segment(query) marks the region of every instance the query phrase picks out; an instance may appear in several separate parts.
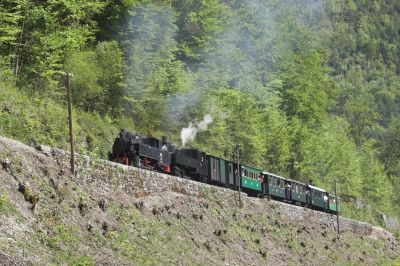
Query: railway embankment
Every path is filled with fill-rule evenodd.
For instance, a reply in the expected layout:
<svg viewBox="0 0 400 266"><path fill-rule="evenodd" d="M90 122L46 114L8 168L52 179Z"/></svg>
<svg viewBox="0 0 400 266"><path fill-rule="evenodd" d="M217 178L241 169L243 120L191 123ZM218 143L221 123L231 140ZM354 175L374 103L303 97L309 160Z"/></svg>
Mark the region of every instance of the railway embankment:
<svg viewBox="0 0 400 266"><path fill-rule="evenodd" d="M12 140L0 137L0 249L3 259L11 265L81 264L92 265L139 265L143 264L214 265L330 265L357 264L378 265L383 264L398 265L400 261L400 241L389 231L369 224L340 217L341 235L336 234L336 216L276 201L248 197L242 192L241 197L243 207L239 208L238 192L176 177L118 164L84 156L77 156L76 175L72 176L69 170L69 153L62 150L41 146L33 148Z"/></svg>

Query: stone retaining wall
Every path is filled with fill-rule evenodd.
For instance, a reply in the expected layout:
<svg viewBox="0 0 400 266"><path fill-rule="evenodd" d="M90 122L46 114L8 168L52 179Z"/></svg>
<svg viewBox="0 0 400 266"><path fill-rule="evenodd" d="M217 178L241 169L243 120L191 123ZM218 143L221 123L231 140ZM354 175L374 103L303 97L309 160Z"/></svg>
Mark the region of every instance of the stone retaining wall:
<svg viewBox="0 0 400 266"><path fill-rule="evenodd" d="M104 195L121 192L138 197L142 197L154 193L166 191L172 191L196 197L204 197L208 195L222 198L231 197L239 192L232 190L181 178L134 167L127 166L104 160L92 159L87 156L78 155L76 158L76 179L88 186L96 186L96 189L101 191ZM274 205L286 219L306 223L311 220L316 220L328 227L337 230L336 215L329 214L290 204L271 200L268 204ZM361 235L376 238L394 239L391 233L381 228L373 226L367 223L352 220L341 216L339 224L341 233L348 231ZM44 146L40 146L40 150L48 156L53 157L61 167L62 171L68 171L69 165L69 153L58 149L54 149ZM268 200L266 199L260 199L248 198L246 194L241 194L244 204L249 201L260 200Z"/></svg>

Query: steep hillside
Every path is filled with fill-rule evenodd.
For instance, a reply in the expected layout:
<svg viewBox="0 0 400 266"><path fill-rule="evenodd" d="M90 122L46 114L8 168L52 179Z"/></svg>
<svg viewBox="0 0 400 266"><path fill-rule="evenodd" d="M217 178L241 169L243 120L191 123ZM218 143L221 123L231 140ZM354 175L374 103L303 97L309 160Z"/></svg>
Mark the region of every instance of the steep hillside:
<svg viewBox="0 0 400 266"><path fill-rule="evenodd" d="M66 122L64 72L72 72L72 94L78 152L106 158L111 142L121 127L154 137L168 136L172 142L179 143L181 130L189 125L196 125L204 117L212 117L212 124L187 144L216 156L232 159L234 144L241 144L241 161L298 181L313 183L330 191L334 178L339 181L343 213L352 218L382 225L382 214L400 219L400 136L400 26L400 5L398 0L202 0L132 0L126 1L90 0L73 2L64 0L38 1L2 0L0 4L0 134L26 143L35 142L60 148L68 147L68 128Z"/></svg>
<svg viewBox="0 0 400 266"><path fill-rule="evenodd" d="M78 174L73 178L68 169L68 157L63 151L43 148L39 151L12 140L0 138L0 263L8 265L40 265L57 264L80 265L243 265L293 265L300 264L319 265L323 263L330 265L356 264L371 265L398 265L400 261L400 241L383 229L342 218L342 233L339 237L335 232L334 217L298 207L261 199L243 197L244 206L241 210L237 206L237 192L146 171L82 157L78 158Z"/></svg>

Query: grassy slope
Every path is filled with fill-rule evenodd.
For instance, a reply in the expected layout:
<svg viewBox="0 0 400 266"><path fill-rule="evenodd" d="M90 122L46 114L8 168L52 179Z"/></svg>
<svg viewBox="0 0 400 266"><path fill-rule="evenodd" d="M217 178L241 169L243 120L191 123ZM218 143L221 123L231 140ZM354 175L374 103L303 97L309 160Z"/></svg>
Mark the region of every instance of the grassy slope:
<svg viewBox="0 0 400 266"><path fill-rule="evenodd" d="M34 142L61 148L68 149L69 133L68 122L67 105L65 101L57 103L53 100L36 97L28 96L12 86L2 82L0 85L0 135L20 140L25 143L30 143ZM107 158L107 154L111 147L112 143L120 128L133 129L133 122L127 118L122 118L118 120L78 110L74 110L73 114L74 118L74 128L75 140L78 152L83 153L89 152L92 156L98 156L102 158Z"/></svg>
<svg viewBox="0 0 400 266"><path fill-rule="evenodd" d="M37 265L54 264L85 265L102 264L125 265L243 265L251 263L255 265L293 265L300 264L319 265L323 262L329 265L397 265L400 253L398 241L367 238L347 233L338 238L333 230L325 227L317 220L306 223L296 223L286 220L272 204L258 199L250 200L242 210L237 208L233 197L222 198L210 192L202 197L192 197L169 191L137 197L118 189L120 180L119 169L109 168L92 163L82 170L79 175L88 174L95 179L101 176L118 185L109 187L95 181L90 187L78 177L71 177L67 169L67 162L46 156L16 142L0 139L0 222L0 250L12 257L25 260ZM33 212L29 195L38 196L39 201ZM18 191L18 184L26 184L29 190L23 194ZM102 199L106 203L103 208Z"/></svg>

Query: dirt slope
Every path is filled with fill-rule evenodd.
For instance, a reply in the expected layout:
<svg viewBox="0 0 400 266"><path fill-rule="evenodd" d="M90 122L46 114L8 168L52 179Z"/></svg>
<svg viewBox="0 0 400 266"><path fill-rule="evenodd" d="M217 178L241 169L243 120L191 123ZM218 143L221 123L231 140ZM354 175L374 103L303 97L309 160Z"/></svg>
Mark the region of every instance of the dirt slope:
<svg viewBox="0 0 400 266"><path fill-rule="evenodd" d="M78 177L72 177L68 170L67 158L54 157L50 151L40 152L21 143L0 137L0 264L11 265L48 265L53 264L76 265L284 265L344 265L400 265L400 244L394 237L366 237L347 232L338 237L336 233L318 220L296 221L288 220L281 212L277 204L269 201L250 198L245 199L245 205L241 210L237 206L237 199L233 193L222 196L211 191L201 196L191 196L171 190L140 194L129 193L121 188L126 180L120 179L115 167L98 168L98 161L79 168ZM105 183L89 183L81 177L89 170L97 173L92 178L100 177L118 184L110 187Z"/></svg>

